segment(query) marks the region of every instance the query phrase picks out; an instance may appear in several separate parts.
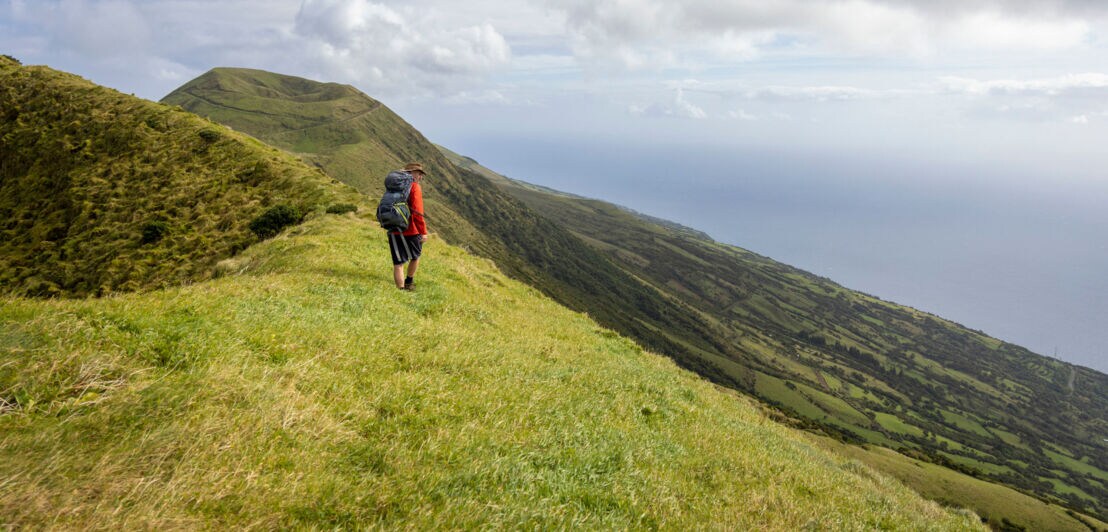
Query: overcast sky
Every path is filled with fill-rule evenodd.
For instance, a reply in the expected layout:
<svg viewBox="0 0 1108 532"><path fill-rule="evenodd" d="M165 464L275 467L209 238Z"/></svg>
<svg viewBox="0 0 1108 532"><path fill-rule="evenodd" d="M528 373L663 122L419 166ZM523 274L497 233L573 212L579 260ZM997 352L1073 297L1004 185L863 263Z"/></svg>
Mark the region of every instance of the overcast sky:
<svg viewBox="0 0 1108 532"><path fill-rule="evenodd" d="M780 176L775 182L833 197L850 188L839 187L850 168L865 167L869 181L893 198L897 182L942 191L950 197L995 197L1017 189L1028 198L1051 197L1080 235L1095 235L1073 259L1090 268L1108 255L1106 217L1095 214L1108 200L1108 42L1108 2L1097 0L597 0L454 1L284 0L0 0L0 53L82 75L95 82L154 100L215 66L249 67L351 84L392 107L432 139L508 174L591 196L589 178L606 180L605 198L637 207L659 206L651 213L666 216L663 191L652 201L633 190L645 173L697 168L699 183L717 182L740 194L753 174ZM1067 337L1082 337L1079 362L1107 370L1108 328L1092 323L1086 332L1068 330ZM770 234L755 250L839 279L843 269L818 271L821 257L789 256L781 234ZM1009 323L1015 331L1026 329L1018 316L996 312L1005 306L995 301L952 317L964 323ZM719 216L682 221L744 246L760 239L719 229ZM890 288L892 295L940 314L957 307ZM1108 307L1062 302L1055 305L1102 324L1096 313ZM1016 340L1047 354L1060 339ZM1030 244L1008 234L1008 240L974 248L1012 248ZM760 153L757 164L720 154ZM659 153L666 154L653 166L631 163ZM851 287L875 291L859 273ZM790 245L817 249L800 235ZM1078 279L1095 292L1108 284ZM951 235L929 234L917 237L938 242ZM803 208L819 207L809 192ZM1019 255L995 257L1014 264Z"/></svg>
<svg viewBox="0 0 1108 532"><path fill-rule="evenodd" d="M652 138L668 134L688 140L798 145L859 151L880 149L914 157L930 157L935 149L959 158L1011 160L1091 180L1089 162L1104 162L1098 142L1108 130L1108 51L1105 47L1108 2L1085 0L775 0L584 0L472 1L255 0L7 0L0 4L0 49L29 63L44 63L153 100L214 66L247 66L351 84L397 108L422 118L453 111L461 116L482 116L483 127L538 135L583 133ZM1036 152L1061 151L1056 158Z"/></svg>

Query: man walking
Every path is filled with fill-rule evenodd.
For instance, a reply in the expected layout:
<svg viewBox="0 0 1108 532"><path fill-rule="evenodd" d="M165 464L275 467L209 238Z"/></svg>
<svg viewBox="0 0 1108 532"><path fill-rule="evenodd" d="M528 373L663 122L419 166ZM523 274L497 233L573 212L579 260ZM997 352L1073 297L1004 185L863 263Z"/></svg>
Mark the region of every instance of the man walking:
<svg viewBox="0 0 1108 532"><path fill-rule="evenodd" d="M418 163L409 163L404 167L404 171L412 175L413 181L407 201L409 207L411 211L411 221L405 231L388 233L389 244L394 268L394 280L398 288L404 290L412 290L414 286L414 276L417 270L422 249L422 244L427 241L428 235L424 218L421 182L425 174L422 165ZM405 277L405 262L407 266Z"/></svg>

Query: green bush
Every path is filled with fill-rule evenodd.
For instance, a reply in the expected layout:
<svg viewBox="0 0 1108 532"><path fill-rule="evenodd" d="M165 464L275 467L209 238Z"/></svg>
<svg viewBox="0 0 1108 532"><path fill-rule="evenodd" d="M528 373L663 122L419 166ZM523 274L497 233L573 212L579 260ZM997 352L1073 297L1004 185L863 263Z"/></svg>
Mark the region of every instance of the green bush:
<svg viewBox="0 0 1108 532"><path fill-rule="evenodd" d="M169 232L169 225L164 221L160 220L156 220L145 223L141 229L142 234L141 243L144 244L151 244L159 241Z"/></svg>
<svg viewBox="0 0 1108 532"><path fill-rule="evenodd" d="M344 214L350 212L355 212L359 209L356 205L347 203L341 203L330 205L325 211L330 214Z"/></svg>
<svg viewBox="0 0 1108 532"><path fill-rule="evenodd" d="M201 138L207 142L212 143L220 139L221 135L219 131L209 128L204 129L200 130L199 135Z"/></svg>
<svg viewBox="0 0 1108 532"><path fill-rule="evenodd" d="M298 224L303 219L303 215L299 209L288 205L280 204L269 208L255 219L250 222L249 229L262 239L267 239L272 237L279 233L282 229L288 226Z"/></svg>

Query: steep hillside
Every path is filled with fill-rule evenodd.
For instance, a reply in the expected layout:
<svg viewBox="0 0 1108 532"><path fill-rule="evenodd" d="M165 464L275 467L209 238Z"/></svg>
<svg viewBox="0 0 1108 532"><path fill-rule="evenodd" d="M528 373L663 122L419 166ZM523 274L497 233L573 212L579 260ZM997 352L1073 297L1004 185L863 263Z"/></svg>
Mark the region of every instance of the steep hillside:
<svg viewBox="0 0 1108 532"><path fill-rule="evenodd" d="M708 383L499 273L491 264L441 243L429 243L420 291L398 294L379 262L387 252L371 221L328 214L244 251L225 269L241 272L190 286L89 300L6 299L0 307L0 506L0 523L17 528L114 529L212 528L603 529L639 528L968 530L982 527L971 513L947 511L854 461L836 458L808 444L801 434L771 421L751 402Z"/></svg>
<svg viewBox="0 0 1108 532"><path fill-rule="evenodd" d="M209 278L214 264L259 240L248 225L271 205L286 204L308 214L335 203L361 201L355 192L288 155L181 110L132 97L93 84L78 77L43 67L23 67L7 58L0 60L0 293L42 296L83 296L169 285Z"/></svg>
<svg viewBox="0 0 1108 532"><path fill-rule="evenodd" d="M529 186L501 188L490 184L498 177L474 164L451 165L429 142L384 106L351 88L246 69L215 69L170 94L164 99L290 150L375 197L384 171L411 159L422 160L433 171L427 187L432 228L450 241L495 261L502 270L535 286L547 294L722 384L751 392L842 438L876 443L1009 484L1074 507L1094 511L1103 483L1097 434L1104 434L1102 376L1079 368L1073 370L1078 393L1051 396L1079 430L1072 437L1049 422L1018 417L1050 410L1031 390L1048 380L1012 381L1013 391L1000 388L990 375L1009 370L987 357L1011 347L930 316L865 296L745 251L714 243L704 234L607 205L579 200ZM1026 364L1065 370L1064 365L1031 355ZM965 388L978 390L961 402L947 396ZM1015 416L1002 408L1013 401L1021 405ZM612 222L617 231L597 231ZM982 374L972 367L993 367ZM982 355L984 362L965 362Z"/></svg>
<svg viewBox="0 0 1108 532"><path fill-rule="evenodd" d="M702 233L647 217L617 206L554 191L503 177L469 159L444 150L456 164L477 172L611 257L628 273L685 302L719 324L753 357L737 361L743 378L754 370L746 390L799 416L847 436L848 440L877 444L1023 490L1079 510L1105 515L1108 487L1108 375L1044 357L932 315L874 298L736 247L719 244Z"/></svg>
<svg viewBox="0 0 1108 532"><path fill-rule="evenodd" d="M295 153L376 199L383 191L383 175L410 160L422 161L430 173L424 184L430 230L452 243L495 261L503 271L536 287L574 310L587 312L604 325L618 330L719 382L738 387L734 374L714 365L710 360L742 356L713 323L701 321L689 307L663 295L615 266L604 254L596 251L568 231L542 217L474 172L457 169L422 135L385 106L348 86L324 83L250 69L216 68L167 95L162 102L179 106Z"/></svg>

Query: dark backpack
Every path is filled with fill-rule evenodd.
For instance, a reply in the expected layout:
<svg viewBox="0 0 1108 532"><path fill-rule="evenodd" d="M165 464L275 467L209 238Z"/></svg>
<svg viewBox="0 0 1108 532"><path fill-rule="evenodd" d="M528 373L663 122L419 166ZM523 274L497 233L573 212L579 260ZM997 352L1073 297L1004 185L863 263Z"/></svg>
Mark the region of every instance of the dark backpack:
<svg viewBox="0 0 1108 532"><path fill-rule="evenodd" d="M402 232L408 228L411 218L411 210L407 202L414 179L410 173L397 170L389 173L384 180L385 190L377 210L377 219L381 227L391 232Z"/></svg>

